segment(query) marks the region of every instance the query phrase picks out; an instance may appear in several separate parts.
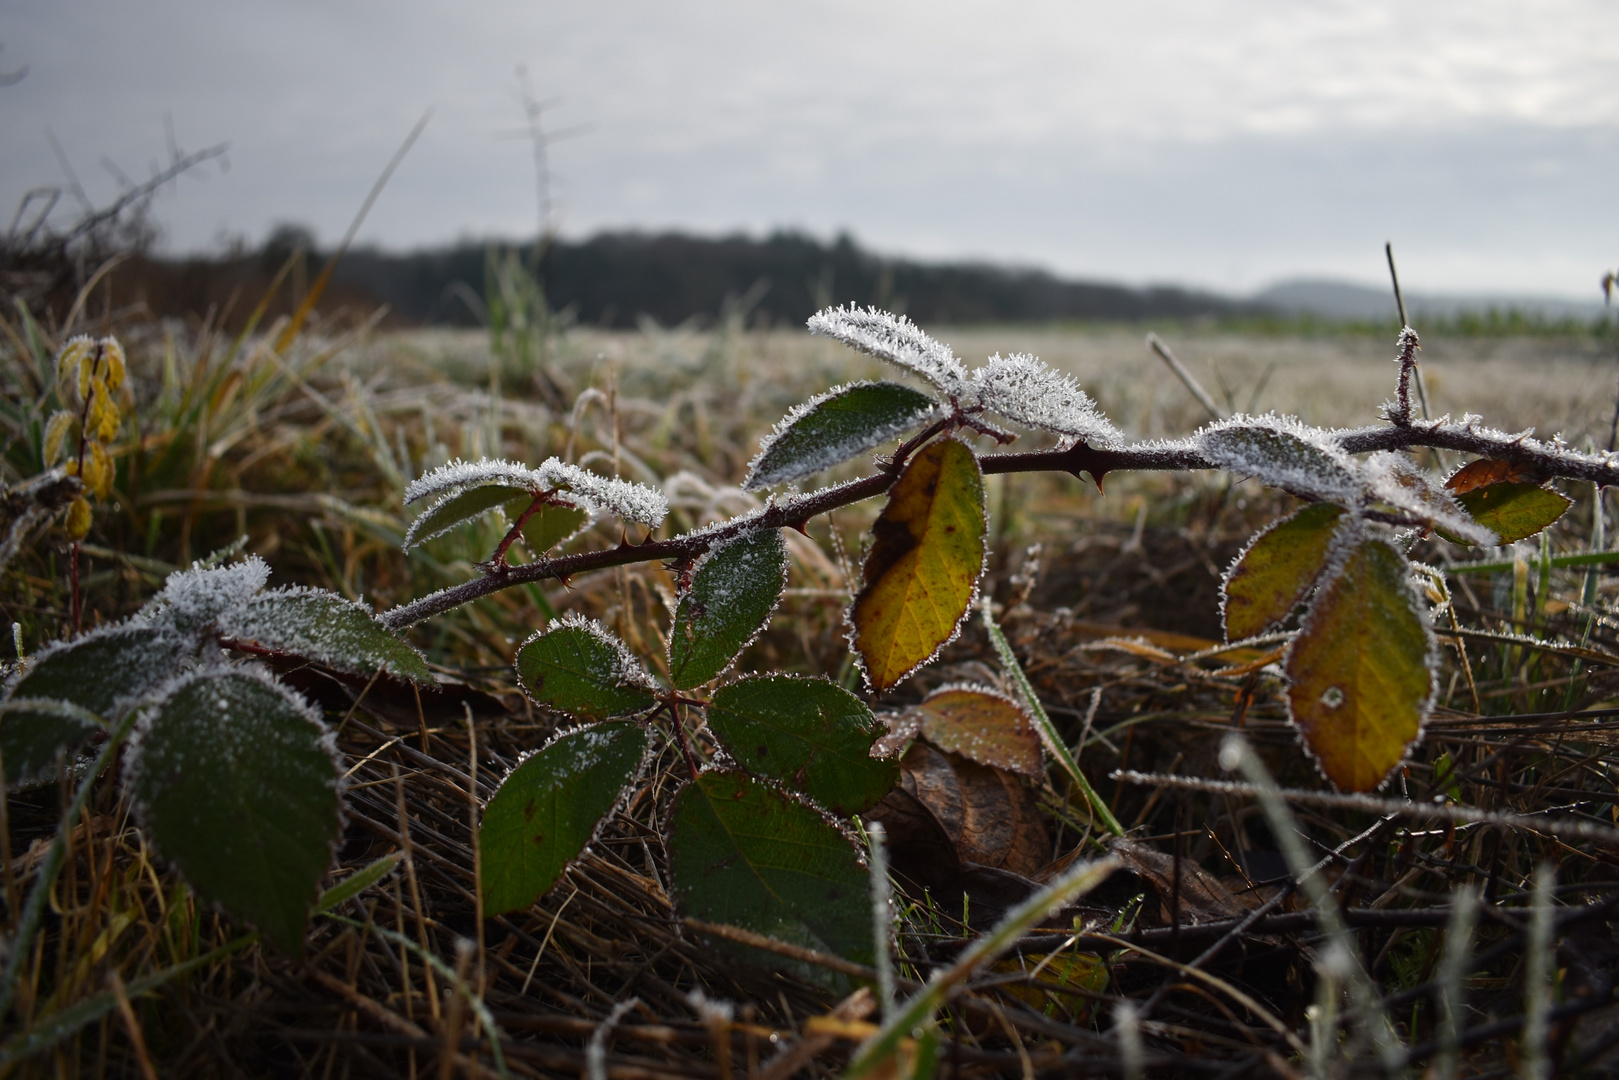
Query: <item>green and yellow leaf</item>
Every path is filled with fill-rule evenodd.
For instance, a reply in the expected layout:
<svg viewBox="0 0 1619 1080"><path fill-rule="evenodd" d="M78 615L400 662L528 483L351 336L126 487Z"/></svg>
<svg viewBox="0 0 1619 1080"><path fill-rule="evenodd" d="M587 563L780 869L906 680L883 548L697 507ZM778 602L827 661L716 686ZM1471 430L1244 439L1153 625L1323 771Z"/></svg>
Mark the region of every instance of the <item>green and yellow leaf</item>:
<svg viewBox="0 0 1619 1080"><path fill-rule="evenodd" d="M1534 535L1557 521L1573 503L1560 493L1531 482L1508 482L1484 485L1458 495L1458 500L1477 523L1495 533L1502 546ZM1445 533L1447 539L1467 543Z"/></svg>
<svg viewBox="0 0 1619 1080"><path fill-rule="evenodd" d="M1409 568L1403 556L1383 540L1363 539L1347 553L1340 570L1319 590L1284 661L1290 715L1323 772L1341 791L1364 792L1378 787L1418 737L1433 695L1433 639L1408 582Z"/></svg>
<svg viewBox="0 0 1619 1080"><path fill-rule="evenodd" d="M1308 505L1263 530L1236 559L1222 584L1223 616L1228 642L1255 636L1283 621L1306 596L1324 569L1332 539L1345 510L1328 502Z"/></svg>
<svg viewBox="0 0 1619 1080"><path fill-rule="evenodd" d="M928 444L912 458L891 491L889 501L873 528L874 540L863 566L864 586L851 608L852 641L871 689L878 692L892 687L929 660L953 638L974 597L984 561L986 520L982 475L972 451L961 441L948 437Z"/></svg>

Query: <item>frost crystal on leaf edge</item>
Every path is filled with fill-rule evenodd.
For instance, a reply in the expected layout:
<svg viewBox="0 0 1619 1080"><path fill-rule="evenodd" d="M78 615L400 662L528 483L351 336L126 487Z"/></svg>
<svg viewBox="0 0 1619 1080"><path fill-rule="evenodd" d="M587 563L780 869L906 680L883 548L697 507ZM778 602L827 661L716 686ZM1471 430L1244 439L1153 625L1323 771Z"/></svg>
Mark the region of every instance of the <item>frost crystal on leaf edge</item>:
<svg viewBox="0 0 1619 1080"><path fill-rule="evenodd" d="M1357 498L1360 489L1361 471L1359 464L1339 447L1326 431L1308 426L1292 417L1281 417L1271 413L1260 416L1237 415L1205 426L1195 433L1192 441L1200 452L1221 467L1256 478L1268 485L1286 490L1305 493L1348 504ZM1222 436L1247 432L1267 433L1302 443L1309 450L1292 461L1282 461L1273 456L1260 457L1245 453Z"/></svg>
<svg viewBox="0 0 1619 1080"><path fill-rule="evenodd" d="M897 316L874 307L863 310L856 305L825 308L808 319L807 326L811 333L826 336L918 374L949 395L959 397L967 389L969 378L967 370L954 356L950 347L934 339L905 316Z"/></svg>
<svg viewBox="0 0 1619 1080"><path fill-rule="evenodd" d="M972 374L972 390L983 407L1019 424L1046 430L1099 447L1114 446L1122 441L1123 435L1100 411L1073 376L1056 371L1032 355L1015 353L1005 356L996 354Z"/></svg>
<svg viewBox="0 0 1619 1080"><path fill-rule="evenodd" d="M598 621L587 617L578 612L569 612L550 622L546 628L532 634L518 646L518 654L529 644L552 632L565 629L580 629L609 647L614 657L614 677L616 685L631 687L657 692L659 686L621 639Z"/></svg>
<svg viewBox="0 0 1619 1080"><path fill-rule="evenodd" d="M799 479L823 471L858 455L934 418L940 411L936 402L931 409L920 409L903 421L886 424L825 448L821 454L812 460L779 468L765 475L757 474L761 463L783 436L805 417L830 400L856 389L882 384L869 380L861 380L836 386L793 407L760 442L759 450L749 463L747 473L742 485L743 490L752 491Z"/></svg>

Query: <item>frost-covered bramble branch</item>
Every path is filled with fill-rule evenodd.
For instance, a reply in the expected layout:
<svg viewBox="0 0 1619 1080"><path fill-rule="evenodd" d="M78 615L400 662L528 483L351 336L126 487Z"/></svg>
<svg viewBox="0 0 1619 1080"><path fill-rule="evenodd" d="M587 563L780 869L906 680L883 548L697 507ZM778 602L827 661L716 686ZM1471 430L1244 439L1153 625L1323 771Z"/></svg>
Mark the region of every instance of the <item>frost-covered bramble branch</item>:
<svg viewBox="0 0 1619 1080"><path fill-rule="evenodd" d="M387 627L399 630L489 594L530 582L570 579L580 574L617 566L662 560L677 562L696 558L721 541L758 528L802 527L813 517L881 495L890 488L900 473L896 463L873 475L803 495L773 501L760 511L672 538L638 544L626 542L606 549L547 558L480 577L413 601L380 616ZM1579 453L1561 445L1475 426L1476 417L1457 422L1442 420L1327 433L1340 450L1348 454L1427 447L1465 452L1526 465L1546 477L1583 480L1603 485L1619 485L1619 455ZM1108 473L1130 471L1193 471L1226 467L1192 440L1150 442L1114 447L1095 447L1082 443L1067 448L983 454L977 459L984 474L1063 472L1100 483Z"/></svg>
<svg viewBox="0 0 1619 1080"><path fill-rule="evenodd" d="M1182 440L1128 443L1073 379L1026 355L996 356L970 373L949 348L903 317L851 307L826 309L809 320L809 329L901 367L929 383L950 402L930 412L927 397L893 384L850 384L789 413L754 461L754 472L793 425L854 392L881 390L918 399L901 401L906 422L949 412L901 446L876 474L801 495L774 497L758 511L674 537L540 559L514 568L497 559L483 568L483 576L413 601L381 617L395 631L512 586L642 562L689 563L723 542L761 528L804 527L811 518L885 493L897 481L911 452L941 432L964 429L1005 437L974 418L986 410L1026 427L1057 433L1063 444L1051 449L983 454L976 458L982 473L1064 472L1099 484L1111 472L1228 469L1308 499L1362 504L1360 516L1390 524L1438 527L1476 543L1489 543L1494 536L1473 523L1449 495L1393 452L1423 448L1446 449L1515 464L1542 481L1558 478L1619 486L1619 454L1575 452L1559 438L1547 442L1482 426L1479 416L1417 420L1411 416L1409 393L1418 338L1407 326L1399 338L1397 400L1388 404L1386 425L1337 430L1313 429L1292 418L1237 416L1208 426ZM549 493L656 528L668 506L660 492L621 481L605 479L551 458L537 469L510 462L451 463L411 484L406 501L439 494L440 505L482 485L508 485L549 498ZM816 454L750 474L750 488L816 472L849 455L835 438Z"/></svg>

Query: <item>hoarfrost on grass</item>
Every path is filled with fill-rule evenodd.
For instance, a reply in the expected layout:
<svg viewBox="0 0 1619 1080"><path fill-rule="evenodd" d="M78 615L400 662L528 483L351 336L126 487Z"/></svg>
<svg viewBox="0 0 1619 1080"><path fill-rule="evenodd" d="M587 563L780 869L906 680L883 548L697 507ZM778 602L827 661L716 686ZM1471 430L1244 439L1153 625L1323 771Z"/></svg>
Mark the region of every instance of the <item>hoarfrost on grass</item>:
<svg viewBox="0 0 1619 1080"><path fill-rule="evenodd" d="M1021 425L1047 430L1098 447L1111 447L1123 442L1123 435L1101 412L1072 376L1055 371L1034 356L1025 354L1000 355L996 354L972 374L972 392L983 407Z"/></svg>
<svg viewBox="0 0 1619 1080"><path fill-rule="evenodd" d="M1325 431L1305 425L1294 418L1267 414L1259 417L1240 415L1201 428L1193 437L1197 448L1210 460L1231 471L1258 478L1267 485L1346 504L1356 499L1361 491L1359 466Z"/></svg>
<svg viewBox="0 0 1619 1080"><path fill-rule="evenodd" d="M908 318L891 314L874 307L863 310L856 305L827 308L810 317L806 325L811 333L825 336L916 373L950 396L959 398L968 390L969 378L967 370L954 356L950 347L932 338Z"/></svg>

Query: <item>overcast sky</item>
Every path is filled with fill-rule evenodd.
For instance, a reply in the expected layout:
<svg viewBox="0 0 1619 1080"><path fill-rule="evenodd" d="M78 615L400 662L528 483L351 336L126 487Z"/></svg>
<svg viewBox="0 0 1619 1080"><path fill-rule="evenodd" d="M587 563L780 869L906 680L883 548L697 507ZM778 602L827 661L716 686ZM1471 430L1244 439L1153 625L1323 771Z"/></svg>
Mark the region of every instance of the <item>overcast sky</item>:
<svg viewBox="0 0 1619 1080"><path fill-rule="evenodd" d="M933 258L980 257L1129 282L1181 282L1236 292L1302 274L1382 283L1382 241L1394 240L1408 288L1594 296L1599 274L1619 261L1619 6L1608 0L1538 0L1534 3L1248 0L1163 2L764 2L484 0L480 3L382 0L0 0L0 72L28 71L0 95L0 205L7 215L27 188L63 182L45 133L53 131L95 203L119 190L103 158L137 179L166 156L165 113L185 150L228 141L229 171L208 166L157 204L171 249L204 249L234 235L258 241L275 221L307 222L327 242L340 236L377 174L426 108L435 116L368 219L360 240L396 249L468 237L533 235L536 225L534 174L527 143L509 136L523 121L515 69L526 64L550 128L577 132L552 146L557 223L572 237L604 228L676 228L707 233L798 227L826 237L842 229L882 252Z"/></svg>

